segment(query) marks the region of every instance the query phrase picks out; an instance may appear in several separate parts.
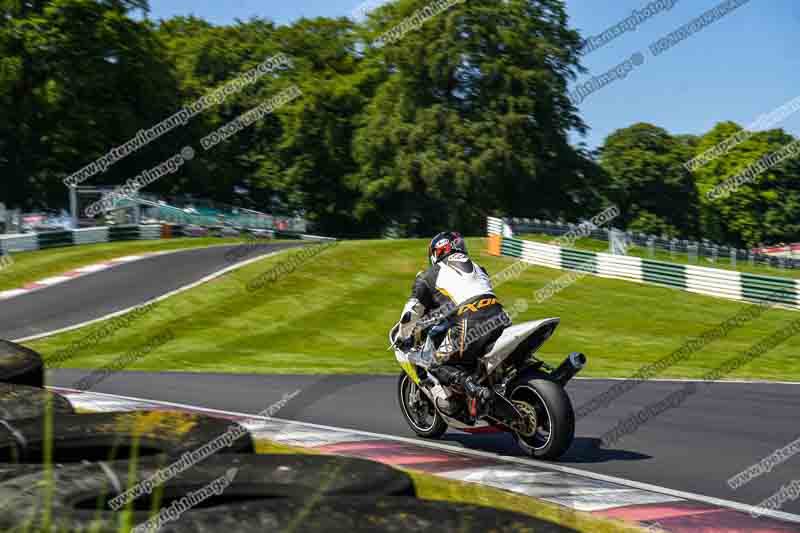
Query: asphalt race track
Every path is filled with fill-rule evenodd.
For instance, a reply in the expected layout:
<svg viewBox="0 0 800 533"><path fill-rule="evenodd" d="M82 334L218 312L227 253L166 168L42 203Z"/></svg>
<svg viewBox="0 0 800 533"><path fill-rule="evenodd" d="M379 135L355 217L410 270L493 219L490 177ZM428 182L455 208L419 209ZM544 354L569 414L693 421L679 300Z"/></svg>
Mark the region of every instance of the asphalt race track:
<svg viewBox="0 0 800 533"><path fill-rule="evenodd" d="M308 243L285 243L259 244L258 248L252 247L253 252L232 262L224 256L237 245L219 246L182 251L149 258L125 264L14 298L0 303L0 338L17 340L92 320L140 304L189 284L240 261L245 260L286 248Z"/></svg>
<svg viewBox="0 0 800 533"><path fill-rule="evenodd" d="M794 479L800 479L800 454L735 491L725 483L729 478L800 437L800 425L786 423L800 418L800 384L720 383L701 388L680 407L666 411L608 449L600 447L600 436L635 411L678 390L684 382L653 381L642 384L603 409L577 421L575 444L561 462L566 465L594 472L704 495L756 505ZM125 372L110 377L98 385L94 391L255 414L281 398L283 394L300 389L300 393L274 416L280 418L407 437L414 436L402 417L396 402L397 376L229 375L225 374ZM470 435L454 432L445 435L444 442L509 455L521 455L508 435ZM605 391L617 381L578 379L569 384L568 390L576 406ZM70 387L89 372L75 369L57 369L49 377L51 385ZM782 511L800 514L800 500L783 504Z"/></svg>
<svg viewBox="0 0 800 533"><path fill-rule="evenodd" d="M800 437L800 384L760 383L720 383L701 386L678 407L667 410L608 448L600 446L600 437L634 412L682 388L684 382L652 381L642 384L601 409L577 421L575 444L561 462L571 467L688 492L755 505L800 476L800 453L734 492L725 482L731 477ZM107 377L93 391L256 414L288 393L301 390L276 416L281 418L408 437L414 436L400 414L396 399L396 376L291 376L124 372ZM230 265L224 255L231 247L214 247L158 256L119 266L8 300L0 303L0 338L21 338L70 326L130 307L179 288ZM520 454L509 435L470 435L454 432L443 437L450 444L510 455ZM577 379L567 387L576 407L604 392L617 381ZM90 371L58 369L49 373L49 384L69 388ZM781 511L800 514L800 500L785 502ZM275 244L261 254L300 244ZM375 357L394 357L386 350ZM585 348L591 365L591 348Z"/></svg>

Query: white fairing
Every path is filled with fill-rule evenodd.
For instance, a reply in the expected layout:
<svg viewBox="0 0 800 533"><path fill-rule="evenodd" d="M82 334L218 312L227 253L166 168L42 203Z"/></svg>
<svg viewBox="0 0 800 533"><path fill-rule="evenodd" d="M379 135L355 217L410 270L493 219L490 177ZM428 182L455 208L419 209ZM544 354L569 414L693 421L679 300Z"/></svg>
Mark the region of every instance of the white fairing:
<svg viewBox="0 0 800 533"><path fill-rule="evenodd" d="M467 255L456 253L448 257L440 263L440 268L435 283L437 289L445 289L457 305L475 297L494 293L489 276L476 264L471 261ZM467 271L461 271L450 265L451 262L455 264L462 263L471 263L472 268Z"/></svg>
<svg viewBox="0 0 800 533"><path fill-rule="evenodd" d="M544 332L540 343L531 350L535 351L553 332L560 322L560 318L548 318L542 320L527 322L511 326L505 329L494 345L491 351L482 358L482 362L485 366L487 375L497 368L521 343L542 329L549 330Z"/></svg>

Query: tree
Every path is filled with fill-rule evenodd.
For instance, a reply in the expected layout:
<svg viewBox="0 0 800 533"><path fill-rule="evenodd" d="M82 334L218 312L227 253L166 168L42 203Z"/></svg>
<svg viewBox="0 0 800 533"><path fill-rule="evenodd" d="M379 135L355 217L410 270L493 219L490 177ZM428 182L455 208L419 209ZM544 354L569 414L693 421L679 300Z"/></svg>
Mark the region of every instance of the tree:
<svg viewBox="0 0 800 533"><path fill-rule="evenodd" d="M429 232L446 226L477 232L490 212L523 215L559 212L571 203L573 192L580 188L579 156L566 140L569 130L585 128L567 97L566 84L578 69L579 34L567 28L567 18L562 1L489 1L460 3L425 22L421 28L405 34L400 41L379 47L371 41L427 4L417 0L404 0L376 9L367 21L365 68L383 68L389 74L368 106L356 137L355 154L359 167L357 183L362 196L356 211L358 217L387 223L393 219L417 221L412 231Z"/></svg>
<svg viewBox="0 0 800 533"><path fill-rule="evenodd" d="M800 229L800 185L797 180L800 169L800 162L796 159L789 159L758 175L754 182L743 184L724 197L710 198L707 194L720 184L740 174L761 158L778 151L796 140L780 129L754 133L728 152L703 165L694 172L697 182L702 223L706 234L710 239L751 246L761 243L796 240ZM702 138L696 152L701 154L742 131L740 126L732 122L724 122L718 124Z"/></svg>
<svg viewBox="0 0 800 533"><path fill-rule="evenodd" d="M639 123L627 128L617 130L606 138L600 150L600 164L609 177L609 183L605 192L610 201L619 207L621 214L615 222L638 231L687 235L697 232L697 196L692 177L683 165L692 155L689 144L683 140L679 141L661 128L645 123Z"/></svg>

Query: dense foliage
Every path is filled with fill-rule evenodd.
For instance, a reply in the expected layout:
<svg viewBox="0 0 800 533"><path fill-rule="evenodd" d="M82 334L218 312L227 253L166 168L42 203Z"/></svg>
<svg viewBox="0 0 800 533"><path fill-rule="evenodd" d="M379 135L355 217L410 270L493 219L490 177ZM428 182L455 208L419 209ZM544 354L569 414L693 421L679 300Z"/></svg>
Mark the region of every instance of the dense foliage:
<svg viewBox="0 0 800 533"><path fill-rule="evenodd" d="M219 27L196 18L180 17L155 23L147 18L147 0L0 0L0 202L26 209L66 206L68 193L61 180L278 52L290 57L293 65L270 73L88 180L89 185L117 185L175 155L184 146L193 145L198 156L145 190L164 195L183 193L263 209L279 204L291 210L302 209L319 230L342 235L376 235L389 228L401 234L424 234L449 226L476 233L488 214L539 217L588 218L612 201L621 207L620 224L636 230L749 243L797 238L800 203L797 161L785 161L726 199L708 200L704 193L762 156L793 140L781 130L758 133L723 157L690 174L682 164L740 129L736 124L723 123L701 138L674 135L646 123L614 132L595 154L569 144L569 136L587 129L567 95L567 85L580 71L581 36L570 27L563 0L470 0L447 8L393 42L381 43L379 37L430 3L424 0L399 0L372 11L365 20L305 18L283 27L259 18ZM200 149L200 139L294 84L303 95L209 150Z"/></svg>

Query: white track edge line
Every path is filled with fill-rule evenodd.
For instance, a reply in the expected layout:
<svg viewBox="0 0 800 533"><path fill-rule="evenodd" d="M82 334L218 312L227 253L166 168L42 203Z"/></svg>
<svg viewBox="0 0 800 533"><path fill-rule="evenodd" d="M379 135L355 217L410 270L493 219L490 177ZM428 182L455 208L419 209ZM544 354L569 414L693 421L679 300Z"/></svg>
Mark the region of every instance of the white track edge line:
<svg viewBox="0 0 800 533"><path fill-rule="evenodd" d="M181 248L170 250L144 252L135 255L141 255L143 256L135 261L129 261L132 263L149 258L194 250L227 246L237 246L237 244L224 244L223 243L205 246ZM102 271L108 270L128 264L128 262L116 264L107 264L129 256L121 256L99 262L76 267L68 272L75 272L88 267L106 265L102 270L81 273L81 276L71 277L64 282ZM26 291L1 300L5 301L45 289L52 287L50 286L44 286L31 289L26 289L22 288L16 289L9 289L10 291L21 290ZM67 272L55 276L50 277L57 277L61 276ZM39 283L40 280L29 283ZM96 243L99 244L109 244L107 243Z"/></svg>
<svg viewBox="0 0 800 533"><path fill-rule="evenodd" d="M166 401L154 400L91 391L90 394L134 401L170 406L199 411L244 417L256 420L272 420L296 425L342 432L352 433L413 444L458 453L487 458L571 474L591 479L613 483L624 486L731 509L748 513L757 513L762 516L800 524L800 515L765 509L746 504L668 488L650 484L541 461L497 454L439 443L354 429L342 428L318 424L216 409ZM87 392L65 387L51 387L81 393Z"/></svg>
<svg viewBox="0 0 800 533"><path fill-rule="evenodd" d="M169 292L157 297L131 307L87 321L62 328L39 334L18 339L10 340L18 343L27 342L70 331L84 327L128 313L132 311L163 300L213 280L231 271L270 257L283 253L294 247L276 251L240 262L208 275L196 281Z"/></svg>
<svg viewBox="0 0 800 533"><path fill-rule="evenodd" d="M648 378L643 382L691 382L698 383L733 384L769 384L792 385L800 385L800 381L781 381L759 380L748 380L744 379L738 380L708 380L688 378ZM637 381L631 378L617 377L574 377L573 380L594 381Z"/></svg>

